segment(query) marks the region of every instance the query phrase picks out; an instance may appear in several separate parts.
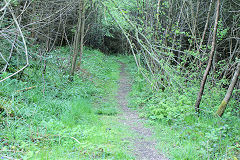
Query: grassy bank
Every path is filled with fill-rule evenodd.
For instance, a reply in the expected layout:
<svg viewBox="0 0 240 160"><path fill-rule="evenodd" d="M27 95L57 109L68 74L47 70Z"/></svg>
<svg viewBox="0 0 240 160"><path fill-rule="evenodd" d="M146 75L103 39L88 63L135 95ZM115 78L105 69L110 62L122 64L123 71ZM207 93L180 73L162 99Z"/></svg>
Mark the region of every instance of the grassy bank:
<svg viewBox="0 0 240 160"><path fill-rule="evenodd" d="M115 97L118 86L117 81L119 77L120 68L117 57L111 56L106 56L97 50L85 49L81 70L78 63L78 70L71 83L68 79L68 69L70 65L70 48L60 48L43 57L36 57L32 53L31 65L21 74L0 84L0 158L5 159L13 158L22 159L131 159L123 146L125 142L120 140L125 137L123 128L119 127L118 122L114 121L114 117L118 112ZM0 78L6 77L9 73L3 73Z"/></svg>
<svg viewBox="0 0 240 160"><path fill-rule="evenodd" d="M240 140L240 122L238 110L239 103L233 98L230 102L223 118L216 117L214 114L226 91L217 85L215 87L210 85L206 87L203 99L201 105L201 113L198 117L195 112L194 107L197 93L199 88L198 83L194 84L192 82L191 87L187 87L185 82L181 84L185 91L181 91L177 88L171 87L164 90L154 91L152 89L152 85L145 81L143 76L133 67L135 63L131 62L128 69L134 79L132 90L130 94L130 107L134 108L140 111L142 117L148 118L149 123L147 123L155 128L156 136L159 140L159 149L166 153L170 159L176 159L180 160L187 159L191 160L196 159L240 159L240 148L239 144Z"/></svg>

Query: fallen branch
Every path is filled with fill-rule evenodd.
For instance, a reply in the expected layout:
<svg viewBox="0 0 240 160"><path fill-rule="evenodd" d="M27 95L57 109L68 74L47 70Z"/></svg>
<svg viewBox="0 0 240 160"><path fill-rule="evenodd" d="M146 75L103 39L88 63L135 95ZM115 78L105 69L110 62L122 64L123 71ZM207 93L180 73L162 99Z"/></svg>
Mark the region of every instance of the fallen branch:
<svg viewBox="0 0 240 160"><path fill-rule="evenodd" d="M80 144L81 144L76 138L72 137L69 137L74 140Z"/></svg>
<svg viewBox="0 0 240 160"><path fill-rule="evenodd" d="M25 89L18 90L15 92L23 92L36 88L36 86L32 86L32 87L25 88Z"/></svg>

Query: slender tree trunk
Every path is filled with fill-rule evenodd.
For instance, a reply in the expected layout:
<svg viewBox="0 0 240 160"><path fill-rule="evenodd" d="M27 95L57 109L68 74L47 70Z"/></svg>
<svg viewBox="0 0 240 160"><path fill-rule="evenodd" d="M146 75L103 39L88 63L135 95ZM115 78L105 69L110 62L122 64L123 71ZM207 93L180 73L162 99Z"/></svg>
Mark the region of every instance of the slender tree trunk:
<svg viewBox="0 0 240 160"><path fill-rule="evenodd" d="M223 100L218 109L216 113L218 115L221 117L223 115L228 103L230 99L234 88L237 82L239 74L240 74L240 62L238 62L237 68L233 77L230 85L224 99Z"/></svg>
<svg viewBox="0 0 240 160"><path fill-rule="evenodd" d="M213 2L213 0L211 0L209 7L206 21L203 33L201 38L200 43L198 47L197 54L198 52L200 55L200 59L198 61L198 65L197 63L198 69L199 70L200 70L202 66L202 62L201 60L203 56L203 55L200 54L199 51L200 53L200 49L202 52L202 47L205 37L209 23L210 15ZM204 52L205 54L206 49ZM197 60L196 58L195 60Z"/></svg>
<svg viewBox="0 0 240 160"><path fill-rule="evenodd" d="M80 64L79 64L81 68L81 63L82 59L83 51L84 42L85 32L84 33L85 27L85 6L84 5L85 1L83 0L83 8L81 16L81 31L80 35L81 33L80 42L80 55L79 62Z"/></svg>
<svg viewBox="0 0 240 160"><path fill-rule="evenodd" d="M183 10L185 3L184 1L181 5L181 7L178 17L177 23L177 27L180 26L180 31L184 30L183 29L183 27L184 26L180 25L180 22ZM177 37L177 33L175 32L172 44L172 49L174 49L176 45L176 42L175 44ZM182 34L181 35L182 37Z"/></svg>
<svg viewBox="0 0 240 160"><path fill-rule="evenodd" d="M81 35L82 25L83 25L82 20L83 13L84 9L84 0L80 0L79 5L79 11L78 22L76 31L74 39L74 46L73 53L72 66L70 74L72 78L74 75L74 74L76 66L77 59L79 52L79 44L81 48L80 49L82 48L80 42L82 40L80 40L83 35Z"/></svg>
<svg viewBox="0 0 240 160"><path fill-rule="evenodd" d="M159 38L158 31L160 27L160 20L159 22L160 16L160 8L161 0L158 0L157 6L156 17L157 21L154 23L156 23L155 26L154 37L156 42Z"/></svg>
<svg viewBox="0 0 240 160"><path fill-rule="evenodd" d="M218 21L220 5L220 0L217 0L216 15L214 27L213 38L212 42L212 46L209 59L207 67L203 76L203 78L201 82L200 90L198 94L197 100L195 105L195 109L198 114L200 112L199 108L204 90L205 85L207 78L208 75L211 68L214 55L216 44L216 37Z"/></svg>
<svg viewBox="0 0 240 160"><path fill-rule="evenodd" d="M202 35L200 42L200 44L197 51L198 53L201 49L202 45L205 38L206 32L208 27L210 16L212 6L213 0L211 0L209 7L209 8L206 21L203 34Z"/></svg>
<svg viewBox="0 0 240 160"><path fill-rule="evenodd" d="M170 29L171 31L172 23L172 14L171 16L173 8L172 0L169 0L169 3L170 7L169 5L168 16L168 23L165 33L164 45L167 46L168 46L168 36Z"/></svg>

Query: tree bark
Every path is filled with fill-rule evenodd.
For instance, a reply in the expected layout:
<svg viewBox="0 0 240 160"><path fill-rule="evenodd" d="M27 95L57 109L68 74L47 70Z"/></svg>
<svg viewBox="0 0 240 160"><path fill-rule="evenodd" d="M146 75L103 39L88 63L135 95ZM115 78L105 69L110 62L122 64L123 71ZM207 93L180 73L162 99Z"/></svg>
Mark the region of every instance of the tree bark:
<svg viewBox="0 0 240 160"><path fill-rule="evenodd" d="M202 37L200 41L200 44L197 51L198 53L200 51L202 46L203 42L204 41L208 26L210 17L211 10L212 6L213 0L211 0L209 7L208 14L207 12L207 17L205 25L203 35L202 33Z"/></svg>
<svg viewBox="0 0 240 160"><path fill-rule="evenodd" d="M203 51L203 53L205 53L206 50L204 51L202 49L202 47L205 37L209 23L211 11L212 6L213 2L213 0L211 0L208 11L207 16L207 17L203 33L201 38L200 43L198 47L197 52L198 53L200 54L200 49L202 51ZM203 54L201 55L200 55L200 59L198 61L198 65L197 63L198 69L196 70L200 70L202 66L202 62L201 59L202 59L204 54ZM197 60L197 56L196 59L194 60Z"/></svg>
<svg viewBox="0 0 240 160"><path fill-rule="evenodd" d="M240 74L240 62L238 62L237 68L233 77L230 85L224 99L223 100L218 109L216 113L218 115L221 117L223 115L228 103L230 99L234 88L237 82L239 74Z"/></svg>
<svg viewBox="0 0 240 160"><path fill-rule="evenodd" d="M79 65L81 68L81 64L83 52L84 40L85 34L84 30L85 32L85 6L84 5L85 1L83 0L83 8L81 18L81 31L80 35L81 33L80 42L80 52Z"/></svg>
<svg viewBox="0 0 240 160"><path fill-rule="evenodd" d="M84 16L84 0L80 0L79 5L79 12L77 28L74 38L74 46L73 53L72 66L70 74L71 77L75 76L74 75L75 70L76 66L77 59L79 52L79 51L82 52L83 51L82 47L83 49L83 44L79 44L84 41L82 39L82 38L84 35L84 34L83 32L82 34L82 28L84 33L84 29L85 28L81 26L85 25L84 24L84 22L82 21L84 17L83 14ZM80 49L79 47L80 45ZM82 54L80 53L80 55Z"/></svg>
<svg viewBox="0 0 240 160"><path fill-rule="evenodd" d="M217 0L216 15L214 27L213 37L212 42L212 46L209 59L207 67L203 76L203 78L201 82L200 90L198 94L197 100L195 106L195 111L198 113L200 113L199 105L200 105L202 97L204 90L205 85L207 78L208 75L211 68L214 55L216 44L216 37L218 21L220 5L220 0Z"/></svg>

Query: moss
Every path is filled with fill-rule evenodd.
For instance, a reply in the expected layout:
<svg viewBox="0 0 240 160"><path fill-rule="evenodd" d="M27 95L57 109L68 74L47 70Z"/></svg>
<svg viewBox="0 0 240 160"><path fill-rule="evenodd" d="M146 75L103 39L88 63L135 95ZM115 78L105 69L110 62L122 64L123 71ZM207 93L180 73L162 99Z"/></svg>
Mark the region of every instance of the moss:
<svg viewBox="0 0 240 160"><path fill-rule="evenodd" d="M227 104L228 103L224 100L223 100L216 113L218 115L221 117L223 114L226 108Z"/></svg>

